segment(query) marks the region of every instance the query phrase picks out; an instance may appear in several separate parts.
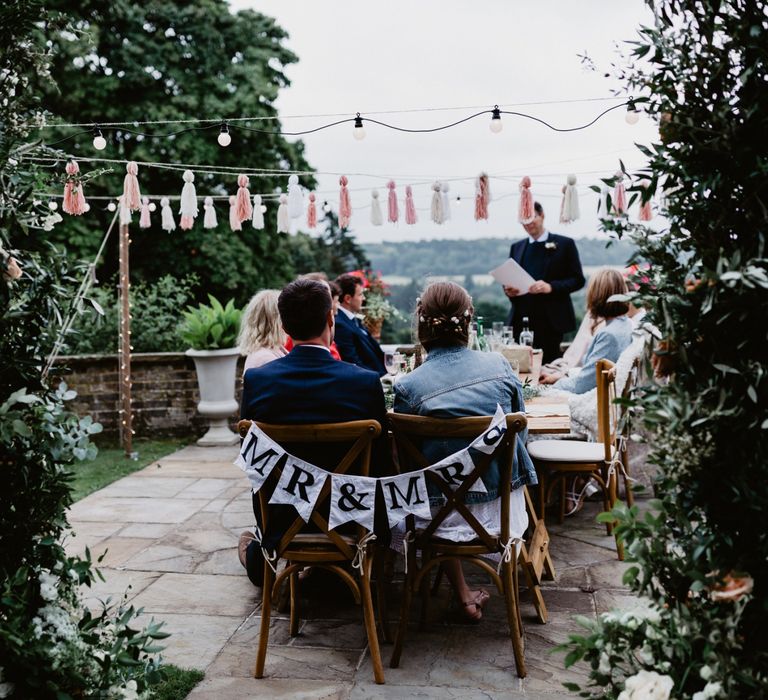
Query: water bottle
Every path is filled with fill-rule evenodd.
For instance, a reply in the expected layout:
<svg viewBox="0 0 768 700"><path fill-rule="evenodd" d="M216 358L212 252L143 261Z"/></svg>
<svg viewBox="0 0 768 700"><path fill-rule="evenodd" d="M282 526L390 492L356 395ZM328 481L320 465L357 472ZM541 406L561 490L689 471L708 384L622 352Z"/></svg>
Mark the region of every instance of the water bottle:
<svg viewBox="0 0 768 700"><path fill-rule="evenodd" d="M522 322L522 329L519 338L520 345L533 347L534 334L529 328L529 321L528 317L523 317Z"/></svg>
<svg viewBox="0 0 768 700"><path fill-rule="evenodd" d="M489 347L487 338L485 337L483 323L483 317L479 316L477 318L477 339L478 349L484 352L489 351Z"/></svg>

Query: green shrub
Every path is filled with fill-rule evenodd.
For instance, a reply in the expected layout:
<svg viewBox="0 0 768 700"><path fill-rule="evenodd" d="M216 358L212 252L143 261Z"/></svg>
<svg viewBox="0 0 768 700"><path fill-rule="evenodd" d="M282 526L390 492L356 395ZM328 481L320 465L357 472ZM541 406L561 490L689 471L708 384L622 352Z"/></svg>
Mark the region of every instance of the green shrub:
<svg viewBox="0 0 768 700"><path fill-rule="evenodd" d="M197 308L191 307L183 313L184 321L181 330L182 340L191 348L197 350L209 350L229 348L235 348L240 326L242 311L234 306L234 300L230 299L224 307L214 296L208 295L210 306L200 304Z"/></svg>

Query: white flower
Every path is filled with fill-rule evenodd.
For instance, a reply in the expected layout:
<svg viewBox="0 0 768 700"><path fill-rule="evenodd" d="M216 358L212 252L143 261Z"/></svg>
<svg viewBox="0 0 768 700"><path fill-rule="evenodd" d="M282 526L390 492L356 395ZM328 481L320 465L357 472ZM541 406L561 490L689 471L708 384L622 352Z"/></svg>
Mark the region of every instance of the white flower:
<svg viewBox="0 0 768 700"><path fill-rule="evenodd" d="M713 671L711 667L705 664L700 670L699 674L702 679L707 681L712 677Z"/></svg>
<svg viewBox="0 0 768 700"><path fill-rule="evenodd" d="M452 316L450 320L455 324L459 324L459 320L457 317L453 316Z"/></svg>
<svg viewBox="0 0 768 700"><path fill-rule="evenodd" d="M42 570L39 575L40 587L40 596L47 602L51 602L57 599L58 595L58 588L59 578L44 570Z"/></svg>
<svg viewBox="0 0 768 700"><path fill-rule="evenodd" d="M673 680L668 676L659 674L653 671L640 670L637 674L626 679L625 684L625 689L618 695L618 700L668 700L674 684Z"/></svg>
<svg viewBox="0 0 768 700"><path fill-rule="evenodd" d="M639 653L640 660L646 665L651 666L654 664L654 657L651 649L649 645L644 644Z"/></svg>
<svg viewBox="0 0 768 700"><path fill-rule="evenodd" d="M610 674L612 668L608 654L602 652L600 656L598 671L604 674Z"/></svg>
<svg viewBox="0 0 768 700"><path fill-rule="evenodd" d="M694 693L692 700L709 700L720 696L722 689L722 684L719 682L708 682L702 691Z"/></svg>

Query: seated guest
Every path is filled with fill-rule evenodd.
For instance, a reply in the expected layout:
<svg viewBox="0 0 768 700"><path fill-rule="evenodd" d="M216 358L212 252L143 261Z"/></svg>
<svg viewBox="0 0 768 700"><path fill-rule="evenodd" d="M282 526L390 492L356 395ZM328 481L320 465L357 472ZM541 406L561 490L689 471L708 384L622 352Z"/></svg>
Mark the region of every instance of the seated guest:
<svg viewBox="0 0 768 700"><path fill-rule="evenodd" d="M632 340L633 325L627 315L629 305L627 301L609 301L610 297L617 295L627 295L627 287L622 273L614 269L604 268L597 272L590 280L587 291L587 308L590 316L605 319L605 327L598 331L590 343L586 353L581 371L574 376L566 377L559 373L547 375L540 380L542 384L553 384L556 389L577 394L584 393L596 387L595 367L598 360L607 359L615 363L621 354L630 344Z"/></svg>
<svg viewBox="0 0 768 700"><path fill-rule="evenodd" d="M594 318L587 311L573 340L565 351L562 357L542 366L541 377L553 374L561 376L569 374L573 370L582 366L586 352L593 337L604 325L604 321Z"/></svg>
<svg viewBox="0 0 768 700"><path fill-rule="evenodd" d="M332 359L329 349L335 328L332 302L327 283L314 280L299 279L285 286L278 298L278 309L284 331L293 338L294 348L285 356L259 368L248 370L244 375L241 418L279 424L294 424L335 423L355 420L374 419L385 425L386 411L381 383L377 373ZM333 468L346 451L344 446L333 444L283 444L288 452L319 467ZM239 550L241 561L254 585L262 585L263 561L261 550L252 533L241 533ZM264 534L263 547L272 550L297 514L293 506L275 505L270 507L269 525ZM382 476L389 463L385 439L380 439L373 449L371 475ZM258 523L261 517L258 497L254 494L253 505Z"/></svg>
<svg viewBox="0 0 768 700"><path fill-rule="evenodd" d="M286 354L285 343L285 335L280 322L277 304L279 290L262 290L252 297L243 314L238 340L238 345L241 354L246 356L243 373L249 369L259 367Z"/></svg>
<svg viewBox="0 0 768 700"><path fill-rule="evenodd" d="M340 305L336 317L336 332L335 339L342 360L374 371L380 376L386 374L384 363L384 354L378 342L370 335L356 315L362 312L364 300L364 289L362 279L356 275L350 274L343 274L337 278L336 282L340 288Z"/></svg>
<svg viewBox="0 0 768 700"><path fill-rule="evenodd" d="M522 385L508 363L500 354L473 351L468 348L469 328L473 312L471 296L460 286L452 282L434 282L427 287L417 304L415 313L420 343L428 353L425 361L411 373L401 376L394 384L395 397L394 406L396 412L440 418L494 415L498 403L506 413L524 411ZM513 476L510 519L511 533L521 537L528 525L522 485L537 483L535 471L525 446L528 433L524 430L516 446ZM494 461L482 479L488 493L469 493L466 500L472 513L489 532L500 533L499 467ZM452 560L443 564L466 618L475 621L482 617L482 608L489 598L483 589L471 590L466 583L460 563ZM437 536L459 542L473 540L477 535L460 515L452 514L436 531ZM421 446L425 457L433 463L467 446L467 440L448 439L427 441ZM430 504L434 506L440 503L439 494L430 493Z"/></svg>
<svg viewBox="0 0 768 700"><path fill-rule="evenodd" d="M324 273L307 273L306 275L302 275L301 278L306 279L314 279L323 282L328 285L331 293L332 301L332 310L335 318L339 305L340 288L335 281L328 281ZM342 360L337 347L335 341L332 341L329 349L332 357L337 360ZM285 348L289 352L294 346L291 336L287 336Z"/></svg>

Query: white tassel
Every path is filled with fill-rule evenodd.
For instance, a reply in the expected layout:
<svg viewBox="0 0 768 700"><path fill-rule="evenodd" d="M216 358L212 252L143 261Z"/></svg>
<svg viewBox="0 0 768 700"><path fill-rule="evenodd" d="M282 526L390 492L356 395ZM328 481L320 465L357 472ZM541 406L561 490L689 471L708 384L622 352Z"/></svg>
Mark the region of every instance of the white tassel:
<svg viewBox="0 0 768 700"><path fill-rule="evenodd" d="M379 190L373 189L371 193L371 208L370 221L373 226L383 226L383 218L379 198Z"/></svg>
<svg viewBox="0 0 768 700"><path fill-rule="evenodd" d="M234 194L229 197L229 220L231 231L235 232L242 230L242 225L236 207L237 198Z"/></svg>
<svg viewBox="0 0 768 700"><path fill-rule="evenodd" d="M431 202L431 218L434 223L438 224L442 224L444 220L443 209L443 197L441 191L441 183L437 181L432 184L433 194Z"/></svg>
<svg viewBox="0 0 768 700"><path fill-rule="evenodd" d="M131 222L131 210L125 204L126 199L124 195L119 198L119 222L121 226L125 225L129 225Z"/></svg>
<svg viewBox="0 0 768 700"><path fill-rule="evenodd" d="M162 229L168 232L175 231L176 225L170 205L169 199L165 197L161 199L161 225Z"/></svg>
<svg viewBox="0 0 768 700"><path fill-rule="evenodd" d="M441 187L443 210L443 223L451 219L450 204L450 199L449 194L450 188L449 184L444 182L445 183L441 183Z"/></svg>
<svg viewBox="0 0 768 700"><path fill-rule="evenodd" d="M252 225L254 229L261 230L265 228L264 212L264 208L262 204L262 196L257 194L253 196L253 202Z"/></svg>
<svg viewBox="0 0 768 700"><path fill-rule="evenodd" d="M196 195L196 189L194 184L194 173L190 170L185 170L183 174L184 183L181 194L179 213L182 217L187 216L194 219L198 216L199 210Z"/></svg>
<svg viewBox="0 0 768 700"><path fill-rule="evenodd" d="M580 215L580 210L579 206L578 193L576 186L577 180L576 175L570 173L567 177L567 183L564 188L563 197L561 208L560 223L571 223L579 219Z"/></svg>
<svg viewBox="0 0 768 700"><path fill-rule="evenodd" d="M212 197L209 196L204 199L204 228L208 229L212 229L218 226L217 216Z"/></svg>
<svg viewBox="0 0 768 700"><path fill-rule="evenodd" d="M294 174L289 176L288 187L288 214L290 219L300 218L304 214L304 209L302 189L299 183L298 175Z"/></svg>
<svg viewBox="0 0 768 700"><path fill-rule="evenodd" d="M288 196L285 194L281 194L278 201L280 202L277 213L277 233L290 233L290 218L288 212Z"/></svg>

